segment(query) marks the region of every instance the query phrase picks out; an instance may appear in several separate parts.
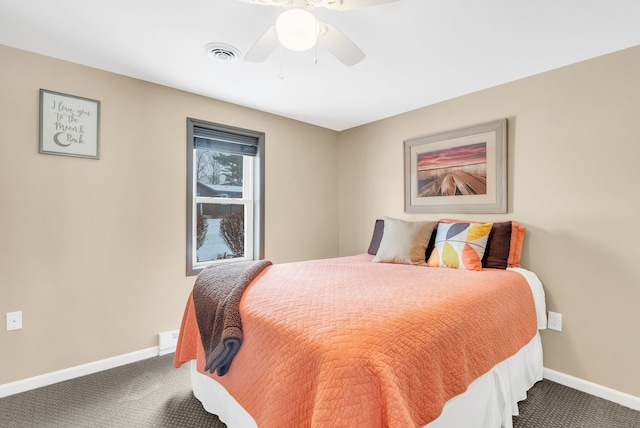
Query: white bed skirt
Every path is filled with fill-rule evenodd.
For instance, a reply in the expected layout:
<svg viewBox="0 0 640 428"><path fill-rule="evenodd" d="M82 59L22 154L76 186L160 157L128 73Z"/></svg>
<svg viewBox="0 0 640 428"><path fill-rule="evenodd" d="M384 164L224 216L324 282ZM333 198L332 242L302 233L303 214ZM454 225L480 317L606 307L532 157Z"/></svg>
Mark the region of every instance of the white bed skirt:
<svg viewBox="0 0 640 428"><path fill-rule="evenodd" d="M518 415L518 402L526 398L528 390L538 381L542 380L543 372L543 356L539 331L532 340L513 356L498 364L482 376L474 381L464 393L451 399L445 404L442 414L424 428L449 428L454 427L477 428L512 428L512 416ZM197 372L195 361L191 361L191 376L193 392L208 412L215 414L230 428L257 428L257 424L253 419L221 385L208 376Z"/></svg>

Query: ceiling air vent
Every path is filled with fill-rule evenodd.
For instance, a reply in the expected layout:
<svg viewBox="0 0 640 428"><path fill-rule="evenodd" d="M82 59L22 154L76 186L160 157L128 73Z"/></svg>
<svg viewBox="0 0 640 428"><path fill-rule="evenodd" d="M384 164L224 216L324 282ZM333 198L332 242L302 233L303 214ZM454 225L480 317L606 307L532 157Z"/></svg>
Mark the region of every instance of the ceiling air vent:
<svg viewBox="0 0 640 428"><path fill-rule="evenodd" d="M218 62L228 63L236 61L240 55L240 51L236 48L232 46L220 43L208 43L204 48L206 52Z"/></svg>

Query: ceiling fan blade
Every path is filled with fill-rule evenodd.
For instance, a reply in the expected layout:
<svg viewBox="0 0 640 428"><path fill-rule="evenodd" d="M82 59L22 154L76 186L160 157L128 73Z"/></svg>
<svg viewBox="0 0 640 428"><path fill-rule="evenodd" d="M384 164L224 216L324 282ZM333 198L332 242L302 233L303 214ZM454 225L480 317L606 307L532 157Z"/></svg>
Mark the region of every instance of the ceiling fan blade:
<svg viewBox="0 0 640 428"><path fill-rule="evenodd" d="M273 52L279 45L279 43L275 27L271 27L261 36L249 50L245 56L244 60L255 63L264 62Z"/></svg>
<svg viewBox="0 0 640 428"><path fill-rule="evenodd" d="M365 7L374 6L382 4L394 2L400 0L341 0L343 1L329 2L325 7L329 9L340 10L351 10Z"/></svg>
<svg viewBox="0 0 640 428"><path fill-rule="evenodd" d="M289 7L303 7L307 6L316 7L322 7L337 10L348 10L394 2L400 0L239 0L239 1L252 4Z"/></svg>
<svg viewBox="0 0 640 428"><path fill-rule="evenodd" d="M318 43L326 49L338 59L347 66L351 66L356 64L365 58L365 54L346 36L332 25L324 22L320 24L325 27L326 31L319 36Z"/></svg>

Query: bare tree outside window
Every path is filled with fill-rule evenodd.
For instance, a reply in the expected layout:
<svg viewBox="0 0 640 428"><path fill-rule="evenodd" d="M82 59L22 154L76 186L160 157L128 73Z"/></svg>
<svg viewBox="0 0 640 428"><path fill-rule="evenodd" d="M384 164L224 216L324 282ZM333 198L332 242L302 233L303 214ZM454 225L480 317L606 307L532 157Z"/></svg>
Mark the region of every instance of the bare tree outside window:
<svg viewBox="0 0 640 428"><path fill-rule="evenodd" d="M225 173L223 164L218 161L219 153L208 150L197 150L197 162L196 160L197 168L197 181L206 184L220 184L224 171Z"/></svg>
<svg viewBox="0 0 640 428"><path fill-rule="evenodd" d="M218 185L216 184L242 185L243 179L243 156L234 154L224 153L210 150L198 149L196 162L197 166L197 181L205 184Z"/></svg>
<svg viewBox="0 0 640 428"><path fill-rule="evenodd" d="M240 257L244 255L244 212L236 211L224 216L220 224L220 231L223 239L235 257Z"/></svg>
<svg viewBox="0 0 640 428"><path fill-rule="evenodd" d="M200 248L204 243L206 238L208 227L208 223L202 213L197 213L197 228L196 245L196 249L200 249Z"/></svg>

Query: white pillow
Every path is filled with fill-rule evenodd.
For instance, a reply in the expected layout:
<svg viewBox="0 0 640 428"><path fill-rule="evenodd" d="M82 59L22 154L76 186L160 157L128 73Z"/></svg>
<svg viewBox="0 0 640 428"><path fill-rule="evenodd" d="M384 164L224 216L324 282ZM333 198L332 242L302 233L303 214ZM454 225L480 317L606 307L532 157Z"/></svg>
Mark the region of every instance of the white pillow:
<svg viewBox="0 0 640 428"><path fill-rule="evenodd" d="M425 252L433 231L439 222L435 221L405 221L388 217L384 217L384 229L382 239L377 253L373 260L375 262L379 262L420 265L426 265Z"/></svg>

